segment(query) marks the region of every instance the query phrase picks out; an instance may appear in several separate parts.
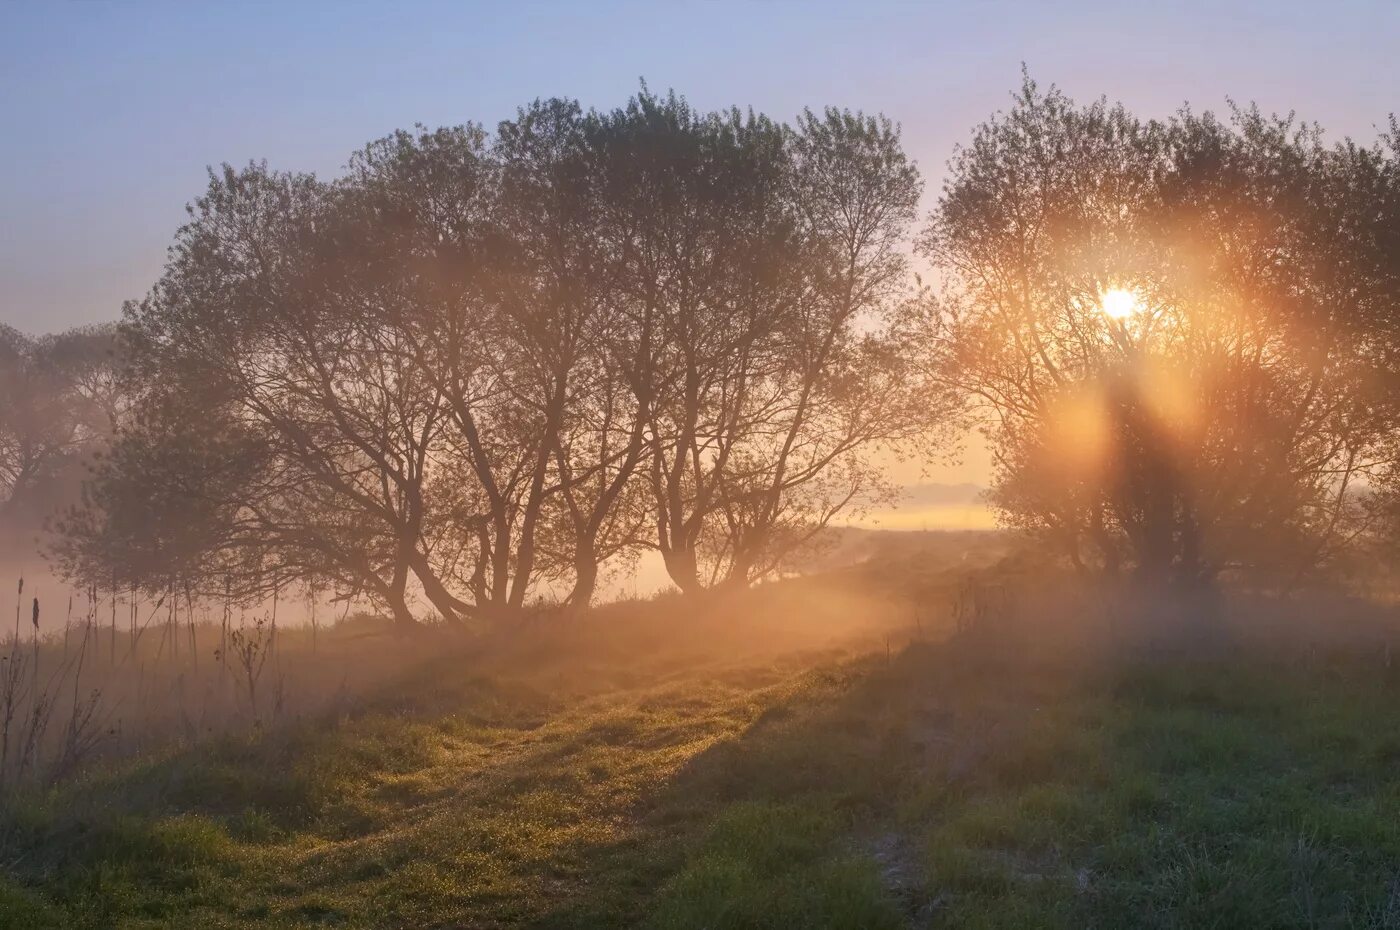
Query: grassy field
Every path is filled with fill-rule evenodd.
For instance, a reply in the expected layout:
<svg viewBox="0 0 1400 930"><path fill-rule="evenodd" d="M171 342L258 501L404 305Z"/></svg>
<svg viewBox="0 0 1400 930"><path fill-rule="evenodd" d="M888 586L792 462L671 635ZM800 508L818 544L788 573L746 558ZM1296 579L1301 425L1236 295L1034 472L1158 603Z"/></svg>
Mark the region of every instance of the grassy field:
<svg viewBox="0 0 1400 930"><path fill-rule="evenodd" d="M1373 649L1268 653L1226 646L1204 657L1092 660L1074 648L1027 648L927 629L910 641L918 611L903 601L856 596L834 586L785 586L703 614L679 601L614 608L578 622L501 642L450 649L333 718L133 759L42 794L8 799L0 824L0 927L530 927L543 928L1262 927L1400 927L1400 687Z"/></svg>

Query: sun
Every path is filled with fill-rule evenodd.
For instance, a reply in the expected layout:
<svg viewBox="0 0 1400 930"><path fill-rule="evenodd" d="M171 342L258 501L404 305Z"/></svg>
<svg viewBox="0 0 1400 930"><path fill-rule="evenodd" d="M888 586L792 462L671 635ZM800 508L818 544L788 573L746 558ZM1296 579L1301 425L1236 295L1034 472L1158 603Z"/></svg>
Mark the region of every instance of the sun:
<svg viewBox="0 0 1400 930"><path fill-rule="evenodd" d="M1101 309L1104 314L1114 320L1124 320L1143 309L1143 305L1138 295L1129 290L1120 288L1113 288L1103 292L1100 298Z"/></svg>

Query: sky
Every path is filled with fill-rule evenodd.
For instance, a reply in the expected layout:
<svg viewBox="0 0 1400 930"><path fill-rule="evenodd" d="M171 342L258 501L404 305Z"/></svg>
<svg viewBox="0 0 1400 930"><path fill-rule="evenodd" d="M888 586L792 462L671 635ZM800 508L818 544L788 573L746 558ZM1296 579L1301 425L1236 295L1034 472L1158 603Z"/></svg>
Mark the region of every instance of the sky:
<svg viewBox="0 0 1400 930"><path fill-rule="evenodd" d="M139 3L0 0L0 322L34 334L118 318L123 300L142 296L156 279L186 204L203 190L207 165L265 160L274 168L335 175L353 150L399 127L478 121L490 126L536 96L572 96L587 106L618 106L645 80L655 90L675 89L700 107L749 106L786 120L805 108L831 105L883 112L902 124L906 147L923 169L932 206L946 160L975 124L1009 103L1024 64L1041 84L1055 83L1080 100L1105 95L1146 116L1165 116L1188 100L1197 109L1222 109L1229 98L1319 121L1335 134L1370 140L1400 102L1400 0L1216 2L958 2L542 3L310 2ZM975 454L936 472L940 482L985 481L986 463Z"/></svg>

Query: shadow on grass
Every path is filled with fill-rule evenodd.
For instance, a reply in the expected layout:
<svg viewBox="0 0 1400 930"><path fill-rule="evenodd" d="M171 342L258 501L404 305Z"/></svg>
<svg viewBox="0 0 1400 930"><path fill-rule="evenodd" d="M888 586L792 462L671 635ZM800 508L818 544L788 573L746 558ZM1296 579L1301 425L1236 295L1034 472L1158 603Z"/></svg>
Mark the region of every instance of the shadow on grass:
<svg viewBox="0 0 1400 930"><path fill-rule="evenodd" d="M915 645L887 661L883 656L813 672L755 712L751 725L692 756L638 806L630 859L608 845L584 856L611 869L638 868L655 893L606 905L606 894L567 898L531 926L608 926L609 915L664 928L951 926L955 927L1395 927L1400 917L1400 690L1374 655L1256 659L1237 649L1149 661L1038 655L1035 661L957 642L941 646Z"/></svg>
<svg viewBox="0 0 1400 930"><path fill-rule="evenodd" d="M1035 683L1021 675L1018 686L990 704L959 699L984 671L947 661L948 649L920 644L888 657L884 654L814 669L749 703L746 722L682 761L668 780L641 797L631 814L633 826L627 842L592 850L584 857L616 873L621 859L640 874L629 895L609 896L615 887L565 900L530 925L540 927L631 925L638 922L657 927L897 927L927 907L920 857L897 831L905 807L932 791L945 789L976 767L1002 732L1024 724L1017 703ZM595 873L585 884L596 888L603 876Z"/></svg>

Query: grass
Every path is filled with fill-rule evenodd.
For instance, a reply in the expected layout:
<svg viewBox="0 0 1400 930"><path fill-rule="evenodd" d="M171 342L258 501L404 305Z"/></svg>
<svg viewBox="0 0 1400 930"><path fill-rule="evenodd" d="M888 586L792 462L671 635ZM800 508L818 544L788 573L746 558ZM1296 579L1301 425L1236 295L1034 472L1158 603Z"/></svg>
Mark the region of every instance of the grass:
<svg viewBox="0 0 1400 930"><path fill-rule="evenodd" d="M1400 927L1400 687L1373 656L1360 651L1319 663L1234 654L1139 663L1095 662L938 641L885 650L883 634L835 622L851 612L905 619L888 605L821 596L804 603L819 634L766 636L754 616L725 619L669 653L644 636L580 628L560 647L518 650L505 657L442 656L342 718L135 759L7 805L0 828L0 927L607 927L698 928L1101 927Z"/></svg>
<svg viewBox="0 0 1400 930"><path fill-rule="evenodd" d="M1248 668L1236 663L1143 668L1062 693L1046 695L975 777L920 809L930 885L944 895L938 923L954 926L1323 927L1390 927L1400 923L1400 788L1389 759L1395 744L1395 691L1373 673L1348 679Z"/></svg>

